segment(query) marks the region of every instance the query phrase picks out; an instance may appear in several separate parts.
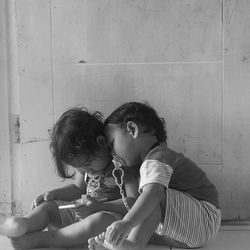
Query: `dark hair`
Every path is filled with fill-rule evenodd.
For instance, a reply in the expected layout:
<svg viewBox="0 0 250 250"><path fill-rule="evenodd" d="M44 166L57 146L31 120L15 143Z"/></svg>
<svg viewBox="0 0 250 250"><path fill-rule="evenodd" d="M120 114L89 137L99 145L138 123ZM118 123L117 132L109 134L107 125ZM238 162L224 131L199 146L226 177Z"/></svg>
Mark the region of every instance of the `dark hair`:
<svg viewBox="0 0 250 250"><path fill-rule="evenodd" d="M119 107L108 116L104 123L104 127L108 124L115 124L125 128L128 121L132 121L142 128L142 132L147 133L152 132L155 137L157 138L158 142L165 142L167 138L164 119L159 117L156 111L147 103L129 102L124 104Z"/></svg>
<svg viewBox="0 0 250 250"><path fill-rule="evenodd" d="M85 108L73 108L68 110L60 117L52 128L51 137L50 149L52 153L53 158L55 162L56 168L59 175L64 178L70 178L74 175L69 175L65 166L65 164L70 164L73 158L77 156L82 153L88 157L94 155L98 148L98 144L96 138L101 135L104 135L104 126L102 120L102 114L97 111L91 113Z"/></svg>

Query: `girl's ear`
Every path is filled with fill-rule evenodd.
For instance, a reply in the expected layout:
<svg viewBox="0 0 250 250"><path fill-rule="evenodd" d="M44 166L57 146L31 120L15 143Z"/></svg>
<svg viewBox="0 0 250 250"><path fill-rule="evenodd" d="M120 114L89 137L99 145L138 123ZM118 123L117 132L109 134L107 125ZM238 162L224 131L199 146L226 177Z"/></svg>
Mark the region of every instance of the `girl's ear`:
<svg viewBox="0 0 250 250"><path fill-rule="evenodd" d="M105 136L100 135L100 136L97 137L96 140L99 145L99 146L103 146L106 147L107 145L107 141L105 137Z"/></svg>
<svg viewBox="0 0 250 250"><path fill-rule="evenodd" d="M132 121L128 121L127 124L127 131L131 134L133 138L137 138L139 133L139 129L136 123Z"/></svg>

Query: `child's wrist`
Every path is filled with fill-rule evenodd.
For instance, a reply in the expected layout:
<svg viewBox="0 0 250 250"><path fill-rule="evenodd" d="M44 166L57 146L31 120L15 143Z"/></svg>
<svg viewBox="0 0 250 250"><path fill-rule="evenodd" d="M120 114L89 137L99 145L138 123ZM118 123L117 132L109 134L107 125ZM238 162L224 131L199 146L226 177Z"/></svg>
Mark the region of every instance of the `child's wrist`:
<svg viewBox="0 0 250 250"><path fill-rule="evenodd" d="M123 217L122 221L128 225L132 228L136 226L137 224L136 220L131 217L129 219L128 214L127 214Z"/></svg>
<svg viewBox="0 0 250 250"><path fill-rule="evenodd" d="M133 229L136 225L132 222L134 221L129 220L124 217L121 221L126 225L128 225L126 226L132 230L132 227Z"/></svg>

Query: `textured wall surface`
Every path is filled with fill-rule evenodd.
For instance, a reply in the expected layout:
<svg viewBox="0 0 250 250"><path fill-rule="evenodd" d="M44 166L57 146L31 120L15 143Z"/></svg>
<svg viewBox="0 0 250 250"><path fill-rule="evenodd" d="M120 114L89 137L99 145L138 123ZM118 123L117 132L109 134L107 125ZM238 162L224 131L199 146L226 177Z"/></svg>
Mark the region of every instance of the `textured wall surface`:
<svg viewBox="0 0 250 250"><path fill-rule="evenodd" d="M0 214L10 214L11 212L12 187L11 180L11 157L10 134L10 130L9 107L9 89L8 85L9 75L9 53L8 55L9 48L8 46L9 42L8 21L8 17L6 12L7 6L7 1L0 1L0 112L1 116L0 129Z"/></svg>
<svg viewBox="0 0 250 250"><path fill-rule="evenodd" d="M123 102L135 100L140 101L149 101L166 120L169 146L185 154L201 166L218 188L224 219L250 219L250 172L249 168L250 156L250 116L248 111L250 104L250 2L246 0L194 0L190 1L186 0L76 0L72 1L62 0L17 0L16 11L20 105L20 114L21 130L20 134L21 156L21 163L16 167L21 174L16 180L21 188L13 199L19 203L19 213L28 211L29 205L34 196L51 188L63 185L54 172L48 145L48 130L65 109L74 106L85 106L92 110L100 110L106 115Z"/></svg>

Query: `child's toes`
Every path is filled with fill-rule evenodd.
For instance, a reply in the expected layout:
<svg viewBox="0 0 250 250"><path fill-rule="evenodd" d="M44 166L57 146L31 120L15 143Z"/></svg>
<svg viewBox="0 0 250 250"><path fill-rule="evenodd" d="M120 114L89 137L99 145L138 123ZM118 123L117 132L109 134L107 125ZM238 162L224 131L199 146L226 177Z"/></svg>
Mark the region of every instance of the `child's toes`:
<svg viewBox="0 0 250 250"><path fill-rule="evenodd" d="M95 240L95 237L91 237L93 238L88 239L88 246L89 250L95 250L95 247L97 244Z"/></svg>
<svg viewBox="0 0 250 250"><path fill-rule="evenodd" d="M105 237L105 233L101 233L103 234L99 234L98 236L95 237L96 244L97 243L101 245L105 244L104 243Z"/></svg>

